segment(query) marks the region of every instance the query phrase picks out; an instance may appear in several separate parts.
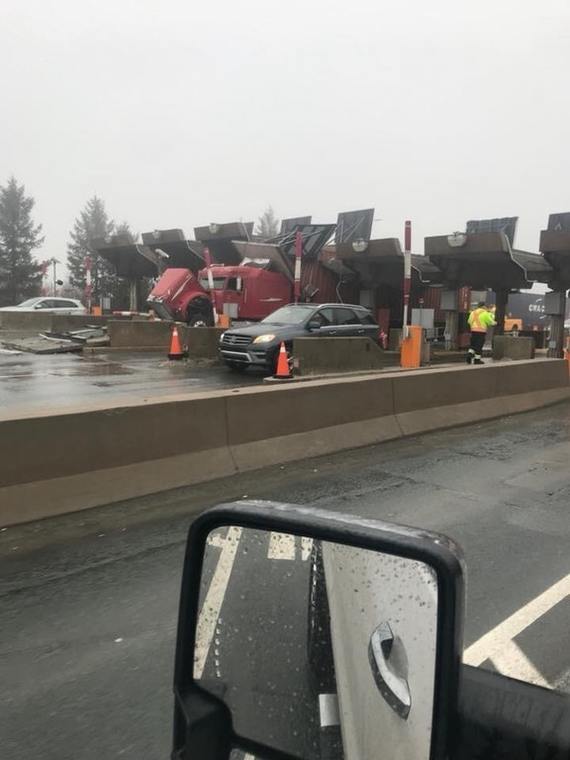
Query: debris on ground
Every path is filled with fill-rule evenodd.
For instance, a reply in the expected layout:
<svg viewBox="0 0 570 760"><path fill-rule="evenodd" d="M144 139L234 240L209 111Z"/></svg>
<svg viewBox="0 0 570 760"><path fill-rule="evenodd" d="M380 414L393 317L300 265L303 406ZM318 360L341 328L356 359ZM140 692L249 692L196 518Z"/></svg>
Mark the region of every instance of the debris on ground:
<svg viewBox="0 0 570 760"><path fill-rule="evenodd" d="M79 330L60 332L44 332L35 337L16 338L5 340L0 339L2 350L7 350L13 352L26 352L38 354L78 353L82 351L85 346L95 347L100 346L107 346L111 343L105 326L87 326Z"/></svg>

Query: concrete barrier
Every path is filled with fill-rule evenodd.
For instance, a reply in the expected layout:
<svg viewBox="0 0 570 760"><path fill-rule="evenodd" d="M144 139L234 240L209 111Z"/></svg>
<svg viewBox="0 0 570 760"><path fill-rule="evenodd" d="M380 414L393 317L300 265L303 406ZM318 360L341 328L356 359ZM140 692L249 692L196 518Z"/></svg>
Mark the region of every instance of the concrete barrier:
<svg viewBox="0 0 570 760"><path fill-rule="evenodd" d="M533 359L535 355L535 340L531 337L523 337L504 335L498 336L493 339L492 355L494 360L510 359L514 360Z"/></svg>
<svg viewBox="0 0 570 760"><path fill-rule="evenodd" d="M165 321L156 320L145 322L139 321L117 322L113 321L109 322L108 327L111 348L124 349L140 349L161 351L166 354L169 348L173 323ZM180 339L183 346L188 346L190 357L202 359L218 359L218 352L219 338L223 330L218 328L190 328L185 324L177 323Z"/></svg>
<svg viewBox="0 0 570 760"><path fill-rule="evenodd" d="M98 316L88 315L62 315L39 312L0 312L0 328L12 331L20 330L25 331L63 331L80 329L87 325L104 325L113 320L119 319L110 315ZM131 318L125 316L124 321L128 322Z"/></svg>
<svg viewBox="0 0 570 760"><path fill-rule="evenodd" d="M111 347L128 349L151 348L167 352L169 345L172 328L172 324L164 321L155 320L146 322L134 321L110 321L108 325L108 331Z"/></svg>
<svg viewBox="0 0 570 760"><path fill-rule="evenodd" d="M399 362L398 354L384 352L376 343L366 337L310 338L310 337L294 339L293 344L293 355L298 363L298 375L322 374L339 372L381 369Z"/></svg>
<svg viewBox="0 0 570 760"><path fill-rule="evenodd" d="M8 525L100 505L284 462L533 409L570 398L567 363L563 360L538 360L472 368L464 366L306 382L278 387L252 388L175 397L154 402L139 401L103 409L75 409L62 413L11 420L5 411L0 420L0 525Z"/></svg>

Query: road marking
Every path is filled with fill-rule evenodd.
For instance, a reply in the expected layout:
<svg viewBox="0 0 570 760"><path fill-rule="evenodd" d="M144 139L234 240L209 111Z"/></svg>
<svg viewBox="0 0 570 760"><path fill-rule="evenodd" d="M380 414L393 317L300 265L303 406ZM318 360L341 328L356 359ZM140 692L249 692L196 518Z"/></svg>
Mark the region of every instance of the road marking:
<svg viewBox="0 0 570 760"><path fill-rule="evenodd" d="M208 536L207 542L208 546L212 546L218 548L224 548L226 540L221 534L217 533L213 533Z"/></svg>
<svg viewBox="0 0 570 760"><path fill-rule="evenodd" d="M288 534L279 533L271 531L267 559L282 560L295 560L295 536Z"/></svg>
<svg viewBox="0 0 570 760"><path fill-rule="evenodd" d="M502 674L544 685L549 685L515 643L513 639L570 594L570 573L525 605L466 649L463 658L464 663L474 666L480 666L485 660L490 659Z"/></svg>
<svg viewBox="0 0 570 760"><path fill-rule="evenodd" d="M312 549L313 545L313 539L305 537L301 537L301 544L302 560L304 561L308 560L311 554Z"/></svg>
<svg viewBox="0 0 570 760"><path fill-rule="evenodd" d="M501 653L493 656L492 661L494 665L500 673L514 677L520 680L547 688L551 688L551 685L536 668L516 642L511 640L505 644Z"/></svg>
<svg viewBox="0 0 570 760"><path fill-rule="evenodd" d="M319 705L320 727L323 728L340 725L339 707L337 694L328 694L324 693L319 695Z"/></svg>
<svg viewBox="0 0 570 760"><path fill-rule="evenodd" d="M196 641L194 661L194 678L198 680L202 677L209 651L211 647L223 602L234 563L242 532L241 528L232 526L228 530L227 536L223 541L223 547L219 557L218 562L199 615L196 633Z"/></svg>

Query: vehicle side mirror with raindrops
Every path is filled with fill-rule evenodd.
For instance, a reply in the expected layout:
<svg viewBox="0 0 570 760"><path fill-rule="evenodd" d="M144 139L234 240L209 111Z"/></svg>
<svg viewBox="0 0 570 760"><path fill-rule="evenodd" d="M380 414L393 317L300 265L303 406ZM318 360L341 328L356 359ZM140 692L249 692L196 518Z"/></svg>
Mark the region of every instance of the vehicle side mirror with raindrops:
<svg viewBox="0 0 570 760"><path fill-rule="evenodd" d="M210 509L190 526L180 604L175 674L175 714L172 758L179 760L353 760L442 760L452 754L462 643L463 603L463 568L460 551L449 539L435 534L353 516L283 504L243 501Z"/></svg>

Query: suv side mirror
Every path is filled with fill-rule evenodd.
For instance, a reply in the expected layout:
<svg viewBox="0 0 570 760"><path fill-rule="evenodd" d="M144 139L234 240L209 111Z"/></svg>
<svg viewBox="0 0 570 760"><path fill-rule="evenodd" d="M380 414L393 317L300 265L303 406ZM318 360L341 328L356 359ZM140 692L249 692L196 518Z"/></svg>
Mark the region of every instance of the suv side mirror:
<svg viewBox="0 0 570 760"><path fill-rule="evenodd" d="M316 330L320 330L320 329L322 325L320 321L316 320L310 320L307 324L307 329L310 331Z"/></svg>
<svg viewBox="0 0 570 760"><path fill-rule="evenodd" d="M463 578L460 552L446 537L348 515L275 503L242 501L208 510L190 527L181 595L175 672L175 721L173 759L228 760L235 749L260 757L306 760L356 757L367 760L382 756L412 760L441 760L452 755L451 731L456 715L463 618Z"/></svg>

